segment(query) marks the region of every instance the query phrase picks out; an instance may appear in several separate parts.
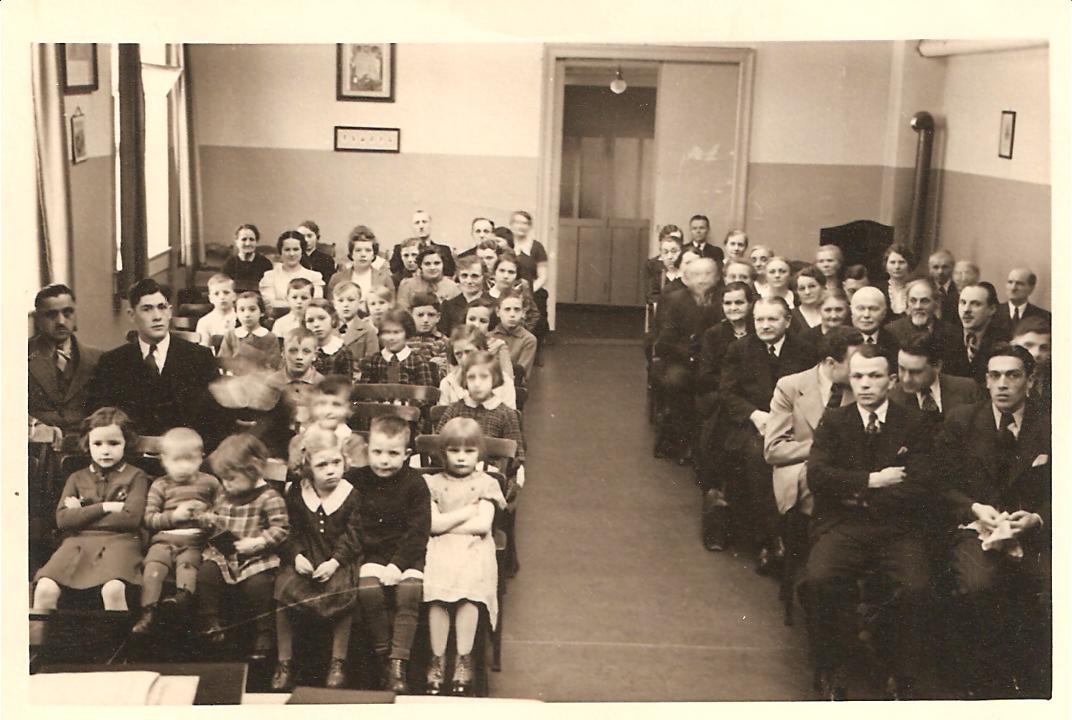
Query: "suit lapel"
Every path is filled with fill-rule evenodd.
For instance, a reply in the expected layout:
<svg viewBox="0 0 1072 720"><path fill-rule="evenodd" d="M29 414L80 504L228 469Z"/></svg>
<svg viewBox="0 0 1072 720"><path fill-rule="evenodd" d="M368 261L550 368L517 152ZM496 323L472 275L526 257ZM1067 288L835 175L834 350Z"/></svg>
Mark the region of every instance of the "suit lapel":
<svg viewBox="0 0 1072 720"><path fill-rule="evenodd" d="M1046 450L1044 439L1041 435L1042 428L1038 416L1028 408L1025 413L1017 444L1017 454L1010 466L1007 483L1011 485L1026 471L1031 468L1035 459Z"/></svg>
<svg viewBox="0 0 1072 720"><path fill-rule="evenodd" d="M809 373L805 386L801 388L798 400L801 404L806 421L813 430L817 427L822 418L825 408L821 396L818 368L813 368Z"/></svg>
<svg viewBox="0 0 1072 720"><path fill-rule="evenodd" d="M84 348L76 343L78 338L72 338L72 348L77 345L77 349L78 361L73 375L67 389L65 400L69 400L87 384L91 377L92 369L87 359L87 354Z"/></svg>
<svg viewBox="0 0 1072 720"><path fill-rule="evenodd" d="M975 455L982 461L987 471L991 477L997 479L999 485L1005 482L1004 478L999 478L997 461L998 443L997 430L989 402L979 408L974 417L974 433Z"/></svg>
<svg viewBox="0 0 1072 720"><path fill-rule="evenodd" d="M38 382L49 398L58 403L62 402L64 398L60 392L57 380L57 369L52 355L48 353L44 341L38 341L28 364L29 371Z"/></svg>

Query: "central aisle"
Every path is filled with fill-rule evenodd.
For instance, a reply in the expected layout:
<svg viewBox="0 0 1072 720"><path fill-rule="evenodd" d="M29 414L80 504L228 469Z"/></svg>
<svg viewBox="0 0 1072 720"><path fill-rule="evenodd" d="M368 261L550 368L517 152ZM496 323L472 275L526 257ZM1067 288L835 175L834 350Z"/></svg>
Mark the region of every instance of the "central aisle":
<svg viewBox="0 0 1072 720"><path fill-rule="evenodd" d="M502 673L492 673L492 696L532 698L550 701L790 700L811 698L803 627L783 627L775 581L755 575L748 557L704 551L699 538L699 492L688 470L652 457L652 432L645 415L645 368L639 344L561 344L548 348L525 413L529 480L522 498L517 527L521 572L509 582L506 598Z"/></svg>

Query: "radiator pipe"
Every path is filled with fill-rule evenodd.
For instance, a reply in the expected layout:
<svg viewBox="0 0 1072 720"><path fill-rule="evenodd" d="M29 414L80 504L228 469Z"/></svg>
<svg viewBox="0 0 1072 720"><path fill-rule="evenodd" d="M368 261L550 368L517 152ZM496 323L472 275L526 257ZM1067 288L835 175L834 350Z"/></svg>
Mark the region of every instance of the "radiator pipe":
<svg viewBox="0 0 1072 720"><path fill-rule="evenodd" d="M923 235L927 204L929 179L935 123L933 117L925 111L915 113L910 122L910 126L918 135L918 139L912 201L912 209L910 225L910 246L919 256L923 252Z"/></svg>

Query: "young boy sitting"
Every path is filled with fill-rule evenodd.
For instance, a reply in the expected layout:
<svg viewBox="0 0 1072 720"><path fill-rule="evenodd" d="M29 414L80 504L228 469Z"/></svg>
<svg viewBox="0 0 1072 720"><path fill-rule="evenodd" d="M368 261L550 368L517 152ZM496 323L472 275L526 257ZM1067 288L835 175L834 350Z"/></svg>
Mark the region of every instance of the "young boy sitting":
<svg viewBox="0 0 1072 720"><path fill-rule="evenodd" d="M360 383L425 385L438 388L439 379L438 372L434 365L415 352L407 345L407 341L417 334L413 318L407 310L395 307L385 313L380 325L379 340L382 348L380 352L366 357L360 364Z"/></svg>
<svg viewBox="0 0 1072 720"><path fill-rule="evenodd" d="M314 287L312 282L305 278L295 278L288 283L286 299L289 306L289 312L275 321L272 327L272 331L278 338L285 338L292 329L304 327L304 320L305 312L314 295Z"/></svg>
<svg viewBox="0 0 1072 720"><path fill-rule="evenodd" d="M492 336L503 340L509 348L511 359L515 366L523 372L523 378L528 378L531 374L535 358L537 342L536 337L522 326L525 312L523 296L512 291L506 291L500 296L498 304L498 327L491 331Z"/></svg>
<svg viewBox="0 0 1072 720"><path fill-rule="evenodd" d="M306 422L305 412L308 402L307 396L324 380L324 376L315 369L314 362L317 356L317 338L307 329L302 326L289 332L284 339L283 356L283 369L268 376L268 382L282 393L283 398L289 408L292 421L298 425Z"/></svg>
<svg viewBox="0 0 1072 720"><path fill-rule="evenodd" d="M365 299L365 304L367 312L367 319L378 331L382 320L385 314L393 305L393 294L390 289L382 286L375 286L367 295Z"/></svg>
<svg viewBox="0 0 1072 720"><path fill-rule="evenodd" d="M408 424L399 417L385 416L372 420L368 443L369 466L347 470L346 477L361 495L361 545L365 558L359 569L358 597L375 653L382 665L389 659L385 683L392 692L403 693L407 691L407 666L418 622L419 609L423 593L423 573L431 520L431 502L428 487L419 473L408 466L410 431ZM392 624L389 620L385 592L386 587L394 587L395 616Z"/></svg>
<svg viewBox="0 0 1072 720"><path fill-rule="evenodd" d="M208 291L209 299L213 306L213 310L199 319L195 329L200 338L201 344L208 347L212 345L212 335L224 336L237 327L237 316L235 308L236 293L234 280L221 272L212 276L208 281Z"/></svg>
<svg viewBox="0 0 1072 720"><path fill-rule="evenodd" d="M161 462L167 474L155 480L149 489L144 517L144 525L152 533L150 546L144 561L142 592L142 615L133 628L134 633L148 633L154 621L154 612L162 595L164 583L173 570L177 593L164 602L183 608L189 608L196 588L196 578L201 563L206 534L199 522L200 515L214 506L221 489L219 481L213 476L199 471L203 458L203 440L193 429L179 427L168 430L161 439Z"/></svg>
<svg viewBox="0 0 1072 720"><path fill-rule="evenodd" d="M446 367L447 337L437 329L440 319L440 303L437 297L428 293L419 293L413 296L413 303L411 311L416 331L415 335L407 340L407 345L437 367L439 380L444 376Z"/></svg>
<svg viewBox="0 0 1072 720"><path fill-rule="evenodd" d="M308 421L302 425L299 434L292 438L288 453L290 469L296 470L301 466L304 433L314 427L334 433L343 443L343 451L351 467L362 467L368 464L367 455L367 444L363 437L352 430L347 423L351 414L351 399L353 388L348 377L337 375L327 376L305 396Z"/></svg>
<svg viewBox="0 0 1072 720"><path fill-rule="evenodd" d="M376 328L368 321L358 316L362 303L362 291L358 285L350 281L345 281L335 287L333 295L333 303L339 318L340 324L337 330L343 341L344 346L349 352L355 364L359 364L364 357L378 352L379 348L378 334Z"/></svg>

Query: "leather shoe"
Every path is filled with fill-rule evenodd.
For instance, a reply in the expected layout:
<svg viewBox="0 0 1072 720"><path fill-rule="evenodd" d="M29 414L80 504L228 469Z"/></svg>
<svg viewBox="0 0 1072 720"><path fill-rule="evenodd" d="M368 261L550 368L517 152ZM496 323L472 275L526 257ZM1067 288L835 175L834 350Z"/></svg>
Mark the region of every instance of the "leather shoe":
<svg viewBox="0 0 1072 720"><path fill-rule="evenodd" d="M274 691L289 691L293 689L293 681L292 660L278 660L274 673L271 680L271 689Z"/></svg>
<svg viewBox="0 0 1072 720"><path fill-rule="evenodd" d="M429 663L426 679L426 695L441 695L445 680L444 671L445 660L444 656L433 655Z"/></svg>
<svg viewBox="0 0 1072 720"><path fill-rule="evenodd" d="M890 675L886 681L885 694L887 699L892 700L910 700L914 699L912 684L911 680L905 677L901 677Z"/></svg>
<svg viewBox="0 0 1072 720"><path fill-rule="evenodd" d="M143 607L141 616L131 630L132 634L145 634L150 632L154 621L155 604Z"/></svg>
<svg viewBox="0 0 1072 720"><path fill-rule="evenodd" d="M160 605L166 605L171 607L178 611L183 612L189 609L193 604L193 594L189 591L184 589L180 589L172 596L163 600Z"/></svg>
<svg viewBox="0 0 1072 720"><path fill-rule="evenodd" d="M473 692L473 658L471 654L456 655L455 665L451 688L451 694L457 696L471 696Z"/></svg>
<svg viewBox="0 0 1072 720"><path fill-rule="evenodd" d="M407 673L407 661L403 659L393 658L389 659L388 680L388 685L387 689L397 694L404 694L408 693Z"/></svg>
<svg viewBox="0 0 1072 720"><path fill-rule="evenodd" d="M346 663L346 658L341 658L333 657L330 662L325 684L326 688L336 689L345 687L347 683L347 675L345 667Z"/></svg>
<svg viewBox="0 0 1072 720"><path fill-rule="evenodd" d="M272 648L272 637L270 632L266 631L258 631L255 637L253 647L247 658L252 662L260 662L267 659Z"/></svg>
<svg viewBox="0 0 1072 720"><path fill-rule="evenodd" d="M209 642L215 645L220 645L224 643L226 639L226 634L218 618L212 617L203 621L201 634L206 637Z"/></svg>
<svg viewBox="0 0 1072 720"><path fill-rule="evenodd" d="M820 699L830 701L843 701L847 700L847 692L843 682L836 672L832 671L820 671L817 673L816 684Z"/></svg>
<svg viewBox="0 0 1072 720"><path fill-rule="evenodd" d="M773 554L769 548L763 547L759 553L755 567L756 573L766 576L773 574L775 561Z"/></svg>

